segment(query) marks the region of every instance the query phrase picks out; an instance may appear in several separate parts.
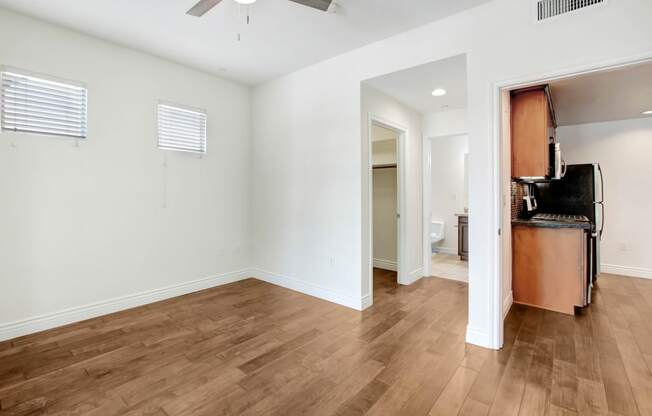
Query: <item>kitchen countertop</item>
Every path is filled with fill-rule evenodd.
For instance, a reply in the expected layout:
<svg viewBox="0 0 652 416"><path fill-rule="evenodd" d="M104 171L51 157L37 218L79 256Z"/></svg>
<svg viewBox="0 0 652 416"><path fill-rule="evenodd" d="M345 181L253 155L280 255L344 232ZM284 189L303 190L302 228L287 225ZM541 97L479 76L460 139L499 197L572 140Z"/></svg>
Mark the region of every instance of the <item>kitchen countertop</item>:
<svg viewBox="0 0 652 416"><path fill-rule="evenodd" d="M533 218L531 219L522 219L512 220L512 225L526 226L530 227L553 228L571 228L580 229L591 230L593 226L588 220L570 220L566 219L560 220L553 220L547 219L545 220L541 219Z"/></svg>

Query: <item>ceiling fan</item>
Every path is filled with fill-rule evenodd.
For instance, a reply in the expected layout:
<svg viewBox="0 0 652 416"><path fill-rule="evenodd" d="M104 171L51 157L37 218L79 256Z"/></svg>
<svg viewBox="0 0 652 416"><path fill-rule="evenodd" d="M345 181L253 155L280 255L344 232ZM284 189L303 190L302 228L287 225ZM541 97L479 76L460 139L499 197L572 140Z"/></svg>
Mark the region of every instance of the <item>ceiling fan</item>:
<svg viewBox="0 0 652 416"><path fill-rule="evenodd" d="M190 9L186 14L197 17L201 17L206 13L219 4L223 0L201 0ZM289 0L296 3L323 11L328 11L334 4L334 0ZM233 0L240 4L247 5L254 4L256 0Z"/></svg>

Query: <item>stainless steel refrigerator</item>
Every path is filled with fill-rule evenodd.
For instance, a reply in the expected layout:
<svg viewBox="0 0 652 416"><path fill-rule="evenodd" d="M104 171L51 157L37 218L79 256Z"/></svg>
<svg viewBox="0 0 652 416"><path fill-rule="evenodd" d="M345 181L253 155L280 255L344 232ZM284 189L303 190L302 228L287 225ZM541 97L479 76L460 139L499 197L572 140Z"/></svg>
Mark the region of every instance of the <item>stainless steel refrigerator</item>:
<svg viewBox="0 0 652 416"><path fill-rule="evenodd" d="M561 179L539 184L538 189L538 211L542 213L577 215L586 216L592 224L590 247L590 253L592 268L590 275L594 281L600 273L600 244L605 227L604 186L603 173L599 163L585 164L568 165L565 176Z"/></svg>

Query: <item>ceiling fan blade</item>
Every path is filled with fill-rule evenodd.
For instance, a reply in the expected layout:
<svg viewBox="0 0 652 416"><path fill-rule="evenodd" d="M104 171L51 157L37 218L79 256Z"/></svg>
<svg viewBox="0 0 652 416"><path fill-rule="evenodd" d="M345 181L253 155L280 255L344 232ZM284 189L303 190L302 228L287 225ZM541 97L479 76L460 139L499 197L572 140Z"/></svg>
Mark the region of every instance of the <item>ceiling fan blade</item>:
<svg viewBox="0 0 652 416"><path fill-rule="evenodd" d="M324 11L328 11L330 7L333 2L333 0L290 0L290 1L320 10Z"/></svg>
<svg viewBox="0 0 652 416"><path fill-rule="evenodd" d="M201 17L202 16L222 1L223 0L200 0L198 3L189 10L188 10L186 14L197 17Z"/></svg>

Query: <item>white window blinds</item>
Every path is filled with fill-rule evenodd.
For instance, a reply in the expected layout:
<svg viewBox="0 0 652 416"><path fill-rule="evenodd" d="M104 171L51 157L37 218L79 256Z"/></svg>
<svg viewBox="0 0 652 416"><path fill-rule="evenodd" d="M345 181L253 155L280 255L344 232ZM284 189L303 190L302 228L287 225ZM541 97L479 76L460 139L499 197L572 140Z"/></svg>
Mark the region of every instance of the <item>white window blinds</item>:
<svg viewBox="0 0 652 416"><path fill-rule="evenodd" d="M205 112L198 110L192 110L172 105L162 103L158 105L158 147L162 149L182 151L198 153L206 153L206 136L207 116Z"/></svg>
<svg viewBox="0 0 652 416"><path fill-rule="evenodd" d="M76 138L87 138L87 89L80 85L74 85L41 78L13 71L1 71L0 76L1 80L0 123L2 131L23 132Z"/></svg>

